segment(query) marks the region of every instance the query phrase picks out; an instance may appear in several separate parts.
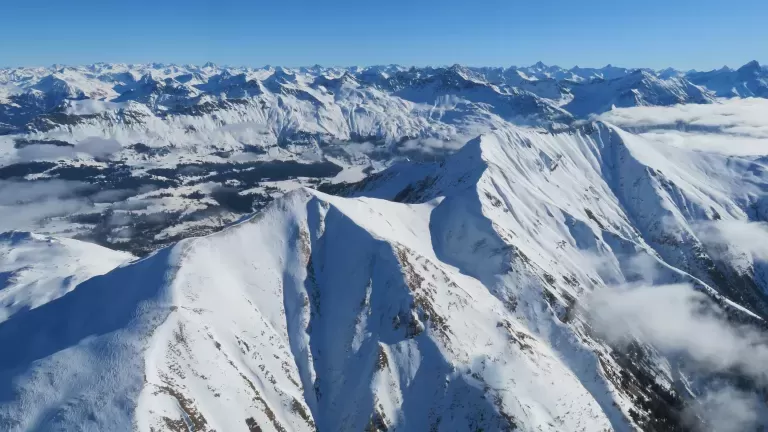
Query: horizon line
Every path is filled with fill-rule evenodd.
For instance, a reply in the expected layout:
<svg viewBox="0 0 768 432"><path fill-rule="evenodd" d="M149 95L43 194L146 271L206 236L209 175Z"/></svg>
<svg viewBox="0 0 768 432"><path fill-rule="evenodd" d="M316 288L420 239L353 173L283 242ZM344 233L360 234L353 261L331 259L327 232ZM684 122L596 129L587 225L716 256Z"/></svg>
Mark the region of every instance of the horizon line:
<svg viewBox="0 0 768 432"><path fill-rule="evenodd" d="M220 64L210 61L202 63L170 62L117 62L99 61L88 63L69 64L65 63L54 63L46 66L44 65L0 66L0 70L19 69L33 69L37 68L48 69L71 68L85 67L99 65L124 65L129 67L142 66L165 67L173 66L180 67L192 67L203 68L208 66L222 68L247 68L260 70L282 68L286 69L317 68L331 69L336 68L342 69L384 67L425 68L449 68L455 66L460 66L470 68L491 68L516 69L538 67L557 68L568 71L576 69L596 69L617 68L631 70L641 70L662 71L670 69L677 71L686 72L714 71L726 68L733 70L755 63L759 66L764 68L767 66L756 60L750 60L742 65L735 67L727 65L712 69L681 69L671 66L659 69L647 67L631 67L619 66L609 63L603 66L582 66L576 65L569 68L560 66L554 63L550 64L540 61L527 66L521 65L474 65L458 63L444 64L411 65L398 63L383 63L363 65L322 65L318 63L310 65L296 65L292 66L268 64L259 66L245 65Z"/></svg>

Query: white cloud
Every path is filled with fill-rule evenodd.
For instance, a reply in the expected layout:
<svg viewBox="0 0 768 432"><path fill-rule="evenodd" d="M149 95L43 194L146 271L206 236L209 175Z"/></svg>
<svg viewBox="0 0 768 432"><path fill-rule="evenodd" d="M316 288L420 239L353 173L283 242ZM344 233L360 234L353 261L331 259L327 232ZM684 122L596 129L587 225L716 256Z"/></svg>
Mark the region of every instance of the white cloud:
<svg viewBox="0 0 768 432"><path fill-rule="evenodd" d="M721 372L739 372L761 387L768 386L768 340L760 330L751 326L732 323L710 298L686 284L650 286L643 284L616 288L606 288L593 294L588 302L587 314L594 329L612 343L620 345L636 339L653 346L662 353L674 357L681 356L699 372L712 377ZM682 418L692 427L704 431L734 432L755 429L759 425L768 425L768 419L760 416L761 408L756 395L733 388L728 382L712 382L699 389L701 395L687 404Z"/></svg>
<svg viewBox="0 0 768 432"><path fill-rule="evenodd" d="M369 154L377 150L374 144L368 141L360 143L351 142L347 143L343 143L341 148L350 155L355 156L359 156L362 154Z"/></svg>
<svg viewBox="0 0 768 432"><path fill-rule="evenodd" d="M674 126L678 128L688 128L724 132L736 135L750 136L760 138L768 138L768 119L765 115L768 110L768 100L759 98L735 99L722 100L714 104L690 104L665 107L646 107L618 108L600 115L596 118L624 127L643 127L658 128L664 126Z"/></svg>
<svg viewBox="0 0 768 432"><path fill-rule="evenodd" d="M758 430L756 427L760 421L759 414L760 408L758 400L754 395L737 390L729 386L711 391L695 402L687 407L683 414L684 421L693 426L699 424L698 419L704 420L707 430L721 432L738 432L754 430Z"/></svg>
<svg viewBox="0 0 768 432"><path fill-rule="evenodd" d="M74 149L76 152L89 154L90 155L97 159L106 158L119 151L123 148L118 141L111 139L107 139L96 137L89 137L77 144Z"/></svg>
<svg viewBox="0 0 768 432"><path fill-rule="evenodd" d="M403 153L410 154L421 154L427 156L436 156L448 154L463 147L467 140L463 140L457 137L456 139L450 140L444 140L433 138L422 138L409 140L405 141L398 146L397 150Z"/></svg>
<svg viewBox="0 0 768 432"><path fill-rule="evenodd" d="M16 155L17 162L25 162L45 160L55 160L75 157L75 153L73 147L65 147L59 146L34 144L36 145L29 145L17 150Z"/></svg>
<svg viewBox="0 0 768 432"><path fill-rule="evenodd" d="M130 213L119 211L112 213L107 222L107 225L111 227L117 227L129 225L133 222L133 217Z"/></svg>
<svg viewBox="0 0 768 432"><path fill-rule="evenodd" d="M719 308L705 295L686 284L650 286L645 285L603 289L595 293L589 301L589 315L595 328L609 340L615 343L626 342L633 337L650 344L666 354L685 354L708 371L727 371L735 368L762 383L768 384L768 345L763 335L754 328L730 323Z"/></svg>
<svg viewBox="0 0 768 432"><path fill-rule="evenodd" d="M768 154L768 99L729 99L713 104L692 104L667 107L637 107L616 109L600 115L595 118L638 133L645 137L678 147L736 155L761 155Z"/></svg>
<svg viewBox="0 0 768 432"><path fill-rule="evenodd" d="M16 162L24 162L48 160L73 159L84 155L92 157L96 159L104 159L108 158L113 154L118 152L123 148L117 140L94 137L89 137L73 146L58 146L46 144L38 144L28 145L20 149L16 150Z"/></svg>
<svg viewBox="0 0 768 432"><path fill-rule="evenodd" d="M138 193L134 190L126 189L114 189L110 190L105 190L97 192L93 194L88 198L95 203L110 203L124 200L125 199Z"/></svg>
<svg viewBox="0 0 768 432"><path fill-rule="evenodd" d="M91 203L80 195L89 189L89 185L80 182L57 180L38 181L34 182L0 180L0 232L12 230L30 230L47 218L65 216L90 209L92 207Z"/></svg>
<svg viewBox="0 0 768 432"><path fill-rule="evenodd" d="M768 224L761 222L751 222L735 220L723 220L697 224L694 228L697 235L705 245L709 246L708 252L715 255L715 258L727 258L726 254L748 253L754 259L768 261Z"/></svg>
<svg viewBox="0 0 768 432"><path fill-rule="evenodd" d="M249 122L241 122L239 123L232 123L221 126L220 133L225 137L230 137L233 141L251 145L260 145L270 143L274 141L274 134L267 124L263 123Z"/></svg>

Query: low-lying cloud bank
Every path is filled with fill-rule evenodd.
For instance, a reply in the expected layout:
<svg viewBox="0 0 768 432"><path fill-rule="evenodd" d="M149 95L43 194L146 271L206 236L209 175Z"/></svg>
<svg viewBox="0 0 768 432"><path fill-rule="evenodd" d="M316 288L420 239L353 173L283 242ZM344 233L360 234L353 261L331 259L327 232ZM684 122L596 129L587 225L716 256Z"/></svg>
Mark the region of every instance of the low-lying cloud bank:
<svg viewBox="0 0 768 432"><path fill-rule="evenodd" d="M627 130L638 133L648 138L674 146L734 155L768 155L768 99L749 98L721 100L713 104L691 104L666 107L639 107L615 109L595 117L596 119L608 122Z"/></svg>
<svg viewBox="0 0 768 432"><path fill-rule="evenodd" d="M113 139L107 139L96 137L89 137L74 145L70 146L61 146L45 144L32 144L16 150L16 158L15 163L19 163L46 160L75 159L81 156L93 157L98 160L108 159L114 154L122 150L122 147L119 142Z"/></svg>
<svg viewBox="0 0 768 432"><path fill-rule="evenodd" d="M768 99L756 98L721 100L713 104L692 104L669 106L618 108L600 115L596 118L626 128L660 128L666 126L673 126L684 128L697 129L758 138L768 138Z"/></svg>
<svg viewBox="0 0 768 432"><path fill-rule="evenodd" d="M54 228L46 225L56 218L65 218L79 213L102 212L108 208L121 209L128 206L122 204L130 197L155 190L154 186L143 186L137 189L117 189L99 190L96 186L84 182L56 179L46 179L44 180L0 180L0 232L15 230L27 230L47 232Z"/></svg>
<svg viewBox="0 0 768 432"><path fill-rule="evenodd" d="M597 329L609 340L615 343L627 342L633 337L653 345L661 351L673 355L684 354L709 371L722 372L737 370L764 384L768 384L768 342L760 331L752 327L730 323L724 313L704 294L695 290L688 284L625 287L601 290L592 297L590 304L590 316Z"/></svg>
<svg viewBox="0 0 768 432"><path fill-rule="evenodd" d="M595 292L588 303L587 312L590 322L597 332L613 344L620 345L636 340L649 344L671 358L681 358L704 374L712 376L723 373L737 373L751 380L759 387L766 388L768 384L768 341L764 332L752 326L733 323L711 299L688 284L652 285L641 283L636 285L608 288ZM683 415L693 425L700 424L696 419L703 420L707 430L731 432L749 430L768 425L764 414L768 410L757 394L737 389L727 382L721 382L705 390L698 400L689 405Z"/></svg>
<svg viewBox="0 0 768 432"><path fill-rule="evenodd" d="M684 420L691 424L698 424L696 418L704 420L706 427L706 431L729 432L759 431L759 425L765 426L768 422L766 418L765 407L761 407L761 401L757 395L738 390L726 385L721 388L711 390L700 399L697 404L689 406L683 413Z"/></svg>
<svg viewBox="0 0 768 432"><path fill-rule="evenodd" d="M69 215L92 208L92 204L81 195L92 187L83 182L58 180L30 181L0 180L0 220L2 220L2 231L30 229L30 225L41 223L49 218Z"/></svg>
<svg viewBox="0 0 768 432"><path fill-rule="evenodd" d="M724 220L697 224L694 228L696 234L708 247L708 252L718 259L728 259L740 254L747 254L754 261L768 261L768 223L762 222L753 222L734 220Z"/></svg>

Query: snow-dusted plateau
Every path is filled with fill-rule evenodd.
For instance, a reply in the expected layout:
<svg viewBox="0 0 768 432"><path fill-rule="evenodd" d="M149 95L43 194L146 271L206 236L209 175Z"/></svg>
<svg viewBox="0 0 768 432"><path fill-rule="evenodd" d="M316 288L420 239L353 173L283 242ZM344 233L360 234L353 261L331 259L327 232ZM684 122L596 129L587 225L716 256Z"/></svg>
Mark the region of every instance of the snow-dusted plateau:
<svg viewBox="0 0 768 432"><path fill-rule="evenodd" d="M0 69L0 236L0 431L175 431L746 431L768 426L768 93L768 69L753 61L737 69L725 68L709 72L618 68L462 67L248 68L152 64Z"/></svg>

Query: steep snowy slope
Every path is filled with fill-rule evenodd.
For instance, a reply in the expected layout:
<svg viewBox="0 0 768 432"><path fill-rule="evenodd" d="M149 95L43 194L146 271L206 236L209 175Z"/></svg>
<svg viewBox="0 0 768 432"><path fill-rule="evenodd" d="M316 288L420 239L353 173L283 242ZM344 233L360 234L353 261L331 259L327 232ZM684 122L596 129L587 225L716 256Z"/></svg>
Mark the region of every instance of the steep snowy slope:
<svg viewBox="0 0 768 432"><path fill-rule="evenodd" d="M64 238L47 237L25 232L14 231L0 234L0 322L5 321L15 313L35 308L60 297L73 289L82 282L94 276L106 273L133 258L130 254L115 251L92 244Z"/></svg>
<svg viewBox="0 0 768 432"><path fill-rule="evenodd" d="M447 167L463 173L468 160L486 160L490 171L496 170L498 178L487 176L488 189L478 194L512 212L503 212L504 222L494 219L494 223L518 235L530 233L526 243L537 250L526 255L551 257L561 272L568 267L561 256L577 256L586 251L599 256L612 248L619 247L617 265L623 255L632 256L634 248L651 251L666 263L716 288L736 302L750 305L762 316L768 315L767 286L757 278L759 285L755 287L753 266L736 269L715 260L719 253L707 254L707 239L698 237L700 224L722 220L763 221L766 181L761 174L764 170L762 158L691 150L639 137L603 123L595 124L561 133L550 134L515 128L500 130L470 143L455 157L442 164L395 166L341 192L353 196L363 195L409 202L417 202L448 194L457 188L456 177L472 184L473 174L445 175ZM559 242L566 231L579 246L570 255ZM579 219L596 230L596 239L576 239L586 232L575 223ZM541 233L542 217L559 227ZM571 270L578 275L586 267L577 262ZM548 241L544 235L551 230L553 237Z"/></svg>
<svg viewBox="0 0 768 432"><path fill-rule="evenodd" d="M433 248L430 225L445 218L434 214L437 202L412 206L375 200L348 200L298 190L275 203L255 218L214 236L191 240L87 282L68 295L0 324L0 340L11 344L22 327L32 340L1 360L4 381L0 422L6 430L83 427L95 430L156 429L187 430L384 430L393 426L404 430L509 430L519 427L542 430L598 430L610 426L609 415L621 425L620 412L611 406L608 414L552 349L537 339L482 283L439 259ZM590 380L601 380L594 370Z"/></svg>
<svg viewBox="0 0 768 432"><path fill-rule="evenodd" d="M404 430L584 430L675 430L683 425L682 407L702 394L688 362L675 361L639 343L630 355L599 340L580 307L593 291L647 277L637 265L638 256L650 265L656 283L690 282L733 314L753 317L734 302L746 303L757 315L768 316L763 284L734 284L728 261L714 260L694 224L719 220L756 220L755 201L764 202L765 181L755 160L674 149L599 122L555 135L510 126L482 135L442 163L397 165L345 190L343 198L301 188L278 199L257 214L215 235L189 239L83 283L68 294L0 323L0 344L18 347L0 358L0 425L4 430L51 429L120 430Z"/></svg>

